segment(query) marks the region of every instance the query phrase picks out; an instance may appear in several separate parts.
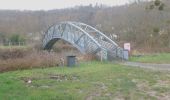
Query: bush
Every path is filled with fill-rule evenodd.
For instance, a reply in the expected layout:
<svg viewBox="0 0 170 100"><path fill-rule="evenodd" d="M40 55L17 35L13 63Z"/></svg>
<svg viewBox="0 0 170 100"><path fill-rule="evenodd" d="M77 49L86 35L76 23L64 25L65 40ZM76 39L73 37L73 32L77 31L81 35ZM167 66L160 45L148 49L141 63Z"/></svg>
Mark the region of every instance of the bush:
<svg viewBox="0 0 170 100"><path fill-rule="evenodd" d="M14 44L11 45L15 45L20 42L25 42L25 37L24 39L21 35L17 34L14 34L10 36L9 41Z"/></svg>
<svg viewBox="0 0 170 100"><path fill-rule="evenodd" d="M166 5L162 4L161 4L158 9L161 11L162 10L164 10L164 6Z"/></svg>
<svg viewBox="0 0 170 100"><path fill-rule="evenodd" d="M49 67L58 66L60 62L59 63L60 56L55 53L50 53L46 51L39 51L33 50L35 51L31 50L33 51L20 50L16 49L18 50L4 51L7 53L3 54L1 52L0 59L1 57L0 62L0 72L10 71L15 70L27 69L34 68L40 68Z"/></svg>
<svg viewBox="0 0 170 100"><path fill-rule="evenodd" d="M2 49L1 47L0 52L0 60L14 59L19 58L23 58L23 57L27 55L25 54L28 54L30 52L29 49L17 48L13 49L9 48Z"/></svg>
<svg viewBox="0 0 170 100"><path fill-rule="evenodd" d="M162 3L161 2L160 0L155 0L154 4L156 5L154 6L158 6Z"/></svg>
<svg viewBox="0 0 170 100"><path fill-rule="evenodd" d="M63 52L51 52L40 50L34 49L34 50L30 48L7 48L3 49L0 49L0 72L3 72L17 70L27 69L36 68L40 68L53 67L62 65L66 64L66 56L70 55L71 54L75 54L78 62L86 61L90 61L95 59L97 58L93 55L84 55L78 54L75 50L75 53L71 52L72 53L61 51Z"/></svg>
<svg viewBox="0 0 170 100"><path fill-rule="evenodd" d="M150 9L152 9L150 10L154 9L154 5L150 5L149 8Z"/></svg>

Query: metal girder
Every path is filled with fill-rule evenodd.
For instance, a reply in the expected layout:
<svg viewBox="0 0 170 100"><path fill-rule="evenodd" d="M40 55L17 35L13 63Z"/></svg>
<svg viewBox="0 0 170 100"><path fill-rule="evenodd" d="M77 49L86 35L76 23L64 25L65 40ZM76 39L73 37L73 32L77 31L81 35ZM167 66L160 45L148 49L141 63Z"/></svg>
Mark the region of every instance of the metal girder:
<svg viewBox="0 0 170 100"><path fill-rule="evenodd" d="M85 34L83 34L75 41L76 45Z"/></svg>
<svg viewBox="0 0 170 100"><path fill-rule="evenodd" d="M121 50L116 43L109 38L104 34L98 30L94 28L93 27L83 23L75 22L63 22L59 24L51 26L47 31L43 40L43 48L49 50L50 50L55 42L60 39L64 40L70 43L80 51L80 52L85 53L95 53L95 54L103 50L107 51L109 53L113 53L109 55L113 55L118 57L122 57L122 55L120 53L122 52ZM119 52L115 54L116 51L121 51L121 52Z"/></svg>

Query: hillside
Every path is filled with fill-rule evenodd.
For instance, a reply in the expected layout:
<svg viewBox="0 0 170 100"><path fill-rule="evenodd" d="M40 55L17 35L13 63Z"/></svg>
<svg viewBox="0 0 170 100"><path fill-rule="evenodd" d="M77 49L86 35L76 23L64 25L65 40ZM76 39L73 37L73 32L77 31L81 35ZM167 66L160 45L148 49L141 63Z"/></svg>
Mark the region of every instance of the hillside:
<svg viewBox="0 0 170 100"><path fill-rule="evenodd" d="M73 8L63 9L44 11L17 11L1 10L0 13L0 34L6 34L4 35L15 34L22 34L35 33L39 33L46 30L49 26L62 21L78 21L86 23L93 26L97 28L109 36L111 35L109 34L114 34L118 35L119 38L117 40L118 43L128 42L132 42L133 47L138 48L142 47L149 48L170 48L170 28L169 30L170 22L170 18L169 20L170 14L170 1L168 0L164 0L162 1L165 5L165 6L164 10L160 11L159 11L156 6L154 9L147 9L154 3L152 2L144 2L134 3L129 5L113 7L109 7L101 5L97 5L93 7L92 5L86 6L78 6Z"/></svg>

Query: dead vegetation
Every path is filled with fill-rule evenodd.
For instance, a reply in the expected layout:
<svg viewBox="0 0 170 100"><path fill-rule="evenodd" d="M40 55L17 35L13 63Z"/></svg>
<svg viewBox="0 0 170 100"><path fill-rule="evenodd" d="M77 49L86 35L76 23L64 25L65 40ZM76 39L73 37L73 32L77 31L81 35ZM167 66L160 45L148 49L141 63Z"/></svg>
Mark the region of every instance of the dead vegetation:
<svg viewBox="0 0 170 100"><path fill-rule="evenodd" d="M95 57L91 55L82 55L79 53L77 53L77 51L69 53L71 52L68 52L64 51L60 52L51 52L40 50L34 49L30 49L26 48L28 49L1 49L0 52L0 72L3 72L17 70L27 69L36 68L57 67L55 66L65 66L67 63L66 59L67 55L75 54L77 59L76 63L78 63L82 61L90 61L95 59Z"/></svg>
<svg viewBox="0 0 170 100"><path fill-rule="evenodd" d="M0 72L16 70L26 69L33 68L41 68L48 67L59 66L60 62L59 64L59 56L58 56L54 53L50 53L45 51L41 52L43 51L30 51L32 52L25 51L19 52L21 51L15 51L14 49L14 52L10 52L10 51L6 53L5 52L1 58L5 58L0 60Z"/></svg>

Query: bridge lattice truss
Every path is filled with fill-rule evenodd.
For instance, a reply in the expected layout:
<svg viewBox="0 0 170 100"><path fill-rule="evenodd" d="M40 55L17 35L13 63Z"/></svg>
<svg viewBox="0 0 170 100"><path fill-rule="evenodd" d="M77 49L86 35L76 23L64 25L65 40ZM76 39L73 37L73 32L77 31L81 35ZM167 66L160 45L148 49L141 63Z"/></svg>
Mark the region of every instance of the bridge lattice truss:
<svg viewBox="0 0 170 100"><path fill-rule="evenodd" d="M70 43L75 47L81 52L85 54L87 53L99 55L103 53L102 52L107 55L108 58L113 58L117 57L122 58L123 56L123 49L121 48L113 41L101 32L93 27L83 23L75 22L62 22L62 23L55 25L54 25L49 28L45 34L43 41L43 48L47 50L50 50L55 43L57 41L60 39L64 40Z"/></svg>

